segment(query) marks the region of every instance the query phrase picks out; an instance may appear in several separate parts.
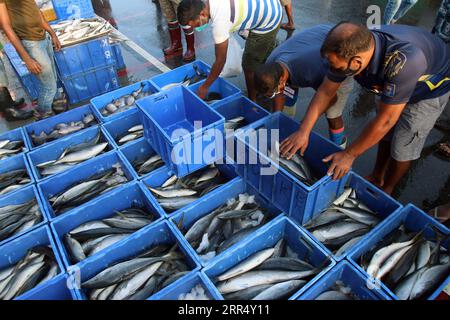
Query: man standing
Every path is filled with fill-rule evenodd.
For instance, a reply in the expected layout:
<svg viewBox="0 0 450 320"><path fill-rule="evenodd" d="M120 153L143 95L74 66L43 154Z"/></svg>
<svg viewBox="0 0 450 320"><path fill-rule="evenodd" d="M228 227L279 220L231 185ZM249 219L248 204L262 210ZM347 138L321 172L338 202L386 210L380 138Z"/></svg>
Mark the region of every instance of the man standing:
<svg viewBox="0 0 450 320"><path fill-rule="evenodd" d="M435 25L433 28L432 33L436 34L437 35L448 44L450 44L450 0L442 0L442 2L437 14Z"/></svg>
<svg viewBox="0 0 450 320"><path fill-rule="evenodd" d="M383 26L378 30L369 30L364 26L345 22L339 24L330 31L321 49L322 56L329 62L330 71L311 102L307 114L298 131L282 143L281 154L291 158L299 149L303 154L308 145L310 133L319 116L326 111L341 83L348 77L354 77L356 81L364 87L380 95L379 108L376 118L368 124L361 135L345 150L325 158L323 162L331 162L328 174L339 180L349 171L355 159L372 147L379 143L376 165L369 180L383 189L389 195L409 169L412 161L419 158L428 135L447 104L450 96L450 48L440 38L419 28L401 25Z"/></svg>
<svg viewBox="0 0 450 320"><path fill-rule="evenodd" d="M384 25L394 24L400 19L416 4L418 0L388 0L388 2L385 9L383 23Z"/></svg>
<svg viewBox="0 0 450 320"><path fill-rule="evenodd" d="M183 0L178 7L178 21L183 25L189 25L199 31L203 29L211 22L212 30L215 43L215 53L216 59L209 76L198 91L199 97L203 99L207 96L209 88L223 70L227 57L229 34L236 31L248 32L243 58L242 65L244 71L249 99L256 101L256 91L254 85L254 71L259 65L263 64L276 45L276 38L283 16L280 0L253 1L249 0L205 0Z"/></svg>
<svg viewBox="0 0 450 320"><path fill-rule="evenodd" d="M295 26L294 22L293 13L292 0L280 0L282 5L285 9L288 20L288 22L281 25L281 28L287 31L291 31L295 30Z"/></svg>
<svg viewBox="0 0 450 320"><path fill-rule="evenodd" d="M333 27L329 25L319 25L314 27L301 31L275 49L267 60L266 64L259 67L255 73L255 85L258 92L273 100L273 111L283 111L294 118L296 107L298 96L299 88L312 88L316 90L320 87L328 71L328 66L325 61L321 58L320 51L322 45L328 33ZM353 79L349 78L341 86L332 100L330 108L326 112L329 126L330 140L344 148L346 144L344 124L342 114L350 93L353 88Z"/></svg>
<svg viewBox="0 0 450 320"><path fill-rule="evenodd" d="M48 24L37 6L34 0L0 0L0 24L6 35L21 57L30 72L36 75L40 83L38 103L38 107L35 111L35 118L42 119L53 115L52 106L53 101L57 93L57 76L53 56L54 54L52 42L56 51L60 50L61 46L56 34Z"/></svg>

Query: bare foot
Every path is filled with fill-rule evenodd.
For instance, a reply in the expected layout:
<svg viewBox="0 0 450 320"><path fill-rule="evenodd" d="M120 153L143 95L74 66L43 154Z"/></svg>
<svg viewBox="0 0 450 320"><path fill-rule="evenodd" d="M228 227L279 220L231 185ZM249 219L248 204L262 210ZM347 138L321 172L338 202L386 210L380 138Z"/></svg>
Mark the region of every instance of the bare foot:
<svg viewBox="0 0 450 320"><path fill-rule="evenodd" d="M376 175L372 174L370 175L365 177L366 180L378 187L381 188L384 186L384 179L381 178Z"/></svg>
<svg viewBox="0 0 450 320"><path fill-rule="evenodd" d="M280 26L282 28L280 29L289 30L295 30L295 26L293 24L285 23Z"/></svg>

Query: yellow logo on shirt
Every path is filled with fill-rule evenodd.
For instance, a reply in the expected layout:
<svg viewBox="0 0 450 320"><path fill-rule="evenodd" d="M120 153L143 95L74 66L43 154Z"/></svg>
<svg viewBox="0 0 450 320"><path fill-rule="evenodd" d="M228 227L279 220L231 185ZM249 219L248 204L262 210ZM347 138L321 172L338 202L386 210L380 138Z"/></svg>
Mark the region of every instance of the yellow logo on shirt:
<svg viewBox="0 0 450 320"><path fill-rule="evenodd" d="M444 83L447 81L450 81L450 78L446 77L443 77L439 75L425 75L421 77L420 77L418 81L421 82L423 82L429 87L430 91L433 91L438 88Z"/></svg>

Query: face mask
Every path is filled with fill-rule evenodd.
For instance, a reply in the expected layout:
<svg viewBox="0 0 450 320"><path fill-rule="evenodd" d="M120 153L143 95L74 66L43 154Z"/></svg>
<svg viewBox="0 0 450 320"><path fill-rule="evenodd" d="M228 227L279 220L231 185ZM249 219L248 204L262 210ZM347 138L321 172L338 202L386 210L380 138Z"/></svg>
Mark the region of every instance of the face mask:
<svg viewBox="0 0 450 320"><path fill-rule="evenodd" d="M195 28L195 31L200 32L201 32L207 28L209 24L207 21L206 23L200 26Z"/></svg>
<svg viewBox="0 0 450 320"><path fill-rule="evenodd" d="M347 68L344 70L338 70L334 69L333 72L346 77L351 77L355 75L361 70L362 66L361 62L357 60L355 60L356 58L357 57L352 57L349 62ZM358 64L359 64L359 68L355 70L351 69L351 64L354 59Z"/></svg>

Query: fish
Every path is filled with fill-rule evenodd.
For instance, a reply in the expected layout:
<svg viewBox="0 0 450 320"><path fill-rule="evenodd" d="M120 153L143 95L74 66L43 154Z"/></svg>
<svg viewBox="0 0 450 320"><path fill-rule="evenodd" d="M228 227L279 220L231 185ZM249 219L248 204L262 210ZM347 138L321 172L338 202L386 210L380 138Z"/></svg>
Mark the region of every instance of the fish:
<svg viewBox="0 0 450 320"><path fill-rule="evenodd" d="M26 169L19 169L1 173L0 174L0 195L3 195L18 189L31 182L30 178Z"/></svg>
<svg viewBox="0 0 450 320"><path fill-rule="evenodd" d="M100 109L100 112L103 116L108 117L114 114L118 114L131 108L135 105L136 101L155 93L145 82L141 82L139 89L135 90L113 100ZM144 131L137 126L132 128L133 130L127 132L133 132Z"/></svg>
<svg viewBox="0 0 450 320"><path fill-rule="evenodd" d="M292 296L296 292L307 283L305 280L289 280L291 281L281 282L276 284L268 288L257 295L251 300L277 300Z"/></svg>
<svg viewBox="0 0 450 320"><path fill-rule="evenodd" d="M0 148L0 159L3 159L8 158L21 153L25 150L24 142L19 140L20 141L14 141L4 140L0 143L4 145Z"/></svg>
<svg viewBox="0 0 450 320"><path fill-rule="evenodd" d="M99 17L94 17L96 18L67 20L50 25L57 36L63 47L82 41L86 41L90 39L98 37L100 35L104 35L112 32L113 28L107 21Z"/></svg>
<svg viewBox="0 0 450 320"><path fill-rule="evenodd" d="M43 221L43 216L39 206L36 199L34 198L31 200L18 205L14 205L6 206L0 208L0 242L22 232L27 230Z"/></svg>
<svg viewBox="0 0 450 320"><path fill-rule="evenodd" d="M165 165L164 161L163 161L159 155L155 155L142 162L138 161L133 162L133 166L140 176L147 174Z"/></svg>

